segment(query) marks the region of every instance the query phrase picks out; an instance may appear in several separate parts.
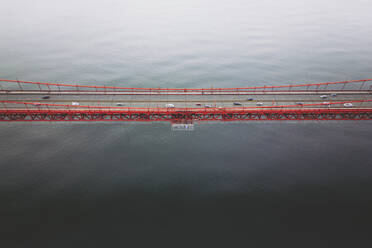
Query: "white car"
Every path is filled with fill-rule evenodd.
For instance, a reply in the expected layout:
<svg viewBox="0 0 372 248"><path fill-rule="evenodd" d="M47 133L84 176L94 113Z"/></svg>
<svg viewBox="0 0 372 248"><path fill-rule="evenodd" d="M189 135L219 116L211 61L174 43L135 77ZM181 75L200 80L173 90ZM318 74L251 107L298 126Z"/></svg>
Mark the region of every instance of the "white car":
<svg viewBox="0 0 372 248"><path fill-rule="evenodd" d="M320 98L325 99L329 97L326 95L321 95Z"/></svg>
<svg viewBox="0 0 372 248"><path fill-rule="evenodd" d="M116 106L124 106L124 103L116 103Z"/></svg>
<svg viewBox="0 0 372 248"><path fill-rule="evenodd" d="M72 102L72 105L76 106L80 105L79 102Z"/></svg>
<svg viewBox="0 0 372 248"><path fill-rule="evenodd" d="M212 106L210 105L205 105L205 108L212 108Z"/></svg>
<svg viewBox="0 0 372 248"><path fill-rule="evenodd" d="M351 103L344 103L344 105L343 103L344 107L353 107L353 104Z"/></svg>
<svg viewBox="0 0 372 248"><path fill-rule="evenodd" d="M173 104L166 104L165 107L168 108L175 108L175 105Z"/></svg>
<svg viewBox="0 0 372 248"><path fill-rule="evenodd" d="M263 103L261 102L257 102L256 105L259 106L263 106Z"/></svg>

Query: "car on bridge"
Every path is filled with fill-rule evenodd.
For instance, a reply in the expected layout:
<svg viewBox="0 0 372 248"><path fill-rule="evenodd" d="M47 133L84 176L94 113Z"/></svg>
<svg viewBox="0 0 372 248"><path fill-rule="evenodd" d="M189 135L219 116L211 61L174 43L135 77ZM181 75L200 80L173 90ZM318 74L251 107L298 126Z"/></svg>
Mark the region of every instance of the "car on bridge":
<svg viewBox="0 0 372 248"><path fill-rule="evenodd" d="M175 105L173 104L169 104L171 103L167 104L164 106L167 108L175 108Z"/></svg>
<svg viewBox="0 0 372 248"><path fill-rule="evenodd" d="M344 107L353 107L353 104L351 103L344 103L344 105L343 103Z"/></svg>

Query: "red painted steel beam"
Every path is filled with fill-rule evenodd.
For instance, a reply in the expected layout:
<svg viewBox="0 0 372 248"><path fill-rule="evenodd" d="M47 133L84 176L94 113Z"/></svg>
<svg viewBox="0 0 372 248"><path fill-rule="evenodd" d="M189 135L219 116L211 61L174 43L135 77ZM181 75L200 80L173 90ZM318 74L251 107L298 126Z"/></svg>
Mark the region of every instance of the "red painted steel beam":
<svg viewBox="0 0 372 248"><path fill-rule="evenodd" d="M197 111L172 111L174 112L160 110L156 112L142 111L97 110L92 111L70 110L0 110L0 121L140 121L144 122L165 121L173 122L208 121L274 121L297 120L372 120L372 109L291 109L281 110L267 110L235 111L231 110Z"/></svg>

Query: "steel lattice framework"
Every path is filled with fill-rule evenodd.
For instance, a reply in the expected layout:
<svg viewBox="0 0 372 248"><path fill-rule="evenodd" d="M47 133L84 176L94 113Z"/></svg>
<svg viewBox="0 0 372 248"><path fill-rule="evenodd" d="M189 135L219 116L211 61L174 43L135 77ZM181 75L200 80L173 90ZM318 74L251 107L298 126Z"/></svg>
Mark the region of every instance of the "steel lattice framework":
<svg viewBox="0 0 372 248"><path fill-rule="evenodd" d="M0 100L0 121L12 122L17 121L85 121L139 121L143 122L166 121L174 123L190 123L194 121L284 121L293 120L297 121L314 120L372 120L372 107L368 107L372 99L362 98L363 100L346 101L356 105L351 108L345 108L341 107L347 102L338 102L334 101L325 105L321 103L295 105L257 106L253 107L195 108L158 108L120 107L108 107L88 105L75 106L66 104L54 104L5 100ZM186 94L226 94L233 95L257 93L262 94L274 93L285 94L296 92L300 94L304 92L313 92L317 94L322 91L335 92L355 92L371 98L372 92L372 79L357 80L337 82L273 86L234 88L185 89L169 88L140 88L96 86L48 83L11 80L0 79L0 93L6 97L11 91L17 94L34 94L38 92L58 95L63 93L74 94L132 94L154 95L173 94L179 95ZM13 86L19 86L16 90Z"/></svg>
<svg viewBox="0 0 372 248"><path fill-rule="evenodd" d="M288 109L284 110L245 110L235 111L231 110L225 111L216 110L210 111L122 111L106 111L102 110L98 111L61 110L38 110L40 111L25 110L0 111L0 121L135 121L150 122L157 121L186 122L191 120L202 121L259 121L314 120L372 120L372 110L360 110L356 109L348 110L326 109L306 109L301 110L295 109Z"/></svg>

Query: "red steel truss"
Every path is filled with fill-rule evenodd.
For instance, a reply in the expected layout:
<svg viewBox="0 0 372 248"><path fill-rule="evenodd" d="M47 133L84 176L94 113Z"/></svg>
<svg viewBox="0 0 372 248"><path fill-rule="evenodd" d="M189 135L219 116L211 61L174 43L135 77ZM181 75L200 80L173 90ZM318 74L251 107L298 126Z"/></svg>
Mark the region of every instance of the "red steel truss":
<svg viewBox="0 0 372 248"><path fill-rule="evenodd" d="M0 110L0 121L140 121L145 122L162 121L177 122L204 121L273 121L304 120L372 120L372 109L284 109L269 109L265 110L215 110L195 111L191 110L187 111L134 111L112 110L84 110L86 111L78 110Z"/></svg>
<svg viewBox="0 0 372 248"><path fill-rule="evenodd" d="M176 123L190 123L194 121L265 121L306 120L372 120L372 107L368 107L371 99L342 102L332 102L326 104L322 103L295 105L268 106L215 108L176 108L170 109L164 108L110 107L81 105L77 106L62 104L54 104L30 102L22 102L6 100L0 100L0 121L140 121L144 122L165 121ZM160 88L141 88L97 86L66 84L47 83L0 79L0 92L5 95L13 91L29 94L44 92L49 94L74 93L91 94L95 92L122 92L132 94L137 93L149 95L157 94L248 94L253 92L265 94L271 92L300 92L309 91L313 92L326 91L334 92L347 91L351 94L362 92L372 95L372 79L356 80L336 82L274 86L235 88L200 88L196 89ZM351 108L344 108L343 103L352 103L356 105ZM19 86L16 90L14 86Z"/></svg>

